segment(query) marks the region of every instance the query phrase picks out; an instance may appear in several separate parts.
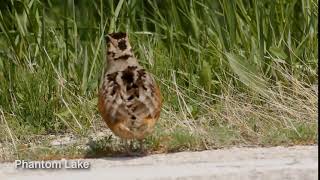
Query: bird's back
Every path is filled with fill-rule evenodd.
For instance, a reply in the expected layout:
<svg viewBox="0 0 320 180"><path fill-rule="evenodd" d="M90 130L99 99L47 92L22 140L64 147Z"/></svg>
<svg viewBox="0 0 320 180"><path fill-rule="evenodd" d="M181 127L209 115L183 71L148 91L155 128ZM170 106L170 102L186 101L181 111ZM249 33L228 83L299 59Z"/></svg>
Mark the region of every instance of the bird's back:
<svg viewBox="0 0 320 180"><path fill-rule="evenodd" d="M99 93L99 102L98 107L101 114L110 129L118 136L127 139L142 139L153 131L155 124L159 117L162 105L162 101L159 88L150 74L137 64L133 63L125 63L121 60L121 66L115 67L118 63L110 64L111 68L108 69L104 77L102 86ZM127 57L128 58L136 58L134 57Z"/></svg>
<svg viewBox="0 0 320 180"><path fill-rule="evenodd" d="M161 96L158 87L152 77L143 68L139 69L133 66L129 66L128 68L122 71L110 73L111 74L106 73L102 87L99 96L99 110L111 130L117 135L123 138L130 139L142 139L146 135L152 132L154 126L160 114L161 104Z"/></svg>

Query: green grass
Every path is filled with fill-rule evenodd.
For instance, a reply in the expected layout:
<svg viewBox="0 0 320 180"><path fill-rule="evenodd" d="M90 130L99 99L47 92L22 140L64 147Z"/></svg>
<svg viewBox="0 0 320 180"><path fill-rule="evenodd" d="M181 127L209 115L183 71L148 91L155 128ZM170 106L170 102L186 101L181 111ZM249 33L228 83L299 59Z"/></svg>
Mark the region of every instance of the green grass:
<svg viewBox="0 0 320 180"><path fill-rule="evenodd" d="M167 152L189 150L198 150L239 145L256 145L267 146L317 143L318 94L311 88L318 83L318 1L312 0L273 1L245 0L234 1L228 0L149 1L69 0L52 1L48 0L7 0L0 4L0 147L9 153L0 153L0 159L9 160L27 153L18 146L33 142L36 137L70 133L80 137L86 137L91 133L96 133L105 128L97 111L97 95L105 64L105 35L110 32L124 31L129 33L132 46L142 65L154 74L161 88L164 99L164 106L160 120L153 135L146 139L146 144L149 150L155 152ZM69 154L49 147L49 151L38 150L45 153L31 153L27 157L41 158L43 154L56 154L67 157L74 154L72 147ZM82 149L77 155L100 153L101 149L116 146L117 139L113 137L102 146L84 153ZM117 152L119 148L113 147L109 152ZM40 147L46 145L40 142Z"/></svg>

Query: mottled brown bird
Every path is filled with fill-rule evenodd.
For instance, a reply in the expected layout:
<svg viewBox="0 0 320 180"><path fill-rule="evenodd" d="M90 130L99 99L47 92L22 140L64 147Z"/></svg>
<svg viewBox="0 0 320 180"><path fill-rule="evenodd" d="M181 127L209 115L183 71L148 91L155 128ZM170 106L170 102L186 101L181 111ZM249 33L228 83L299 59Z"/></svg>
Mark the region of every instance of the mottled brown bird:
<svg viewBox="0 0 320 180"><path fill-rule="evenodd" d="M114 134L124 139L129 140L135 139L140 140L141 150L143 147L142 140L152 132L156 123L159 118L162 105L162 100L160 90L152 76L142 67L139 64L137 59L134 55L131 46L129 42L127 33L120 33L107 34L107 66L102 85L99 92L99 97L98 108L102 117Z"/></svg>

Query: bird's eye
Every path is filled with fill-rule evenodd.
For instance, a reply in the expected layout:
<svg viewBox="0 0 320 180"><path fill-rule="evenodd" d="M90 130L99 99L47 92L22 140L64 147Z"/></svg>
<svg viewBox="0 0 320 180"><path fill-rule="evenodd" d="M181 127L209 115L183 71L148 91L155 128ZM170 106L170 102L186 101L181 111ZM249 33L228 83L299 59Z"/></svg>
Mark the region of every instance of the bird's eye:
<svg viewBox="0 0 320 180"><path fill-rule="evenodd" d="M127 48L126 41L124 40L122 40L118 42L118 46L120 49L121 50L125 50Z"/></svg>

